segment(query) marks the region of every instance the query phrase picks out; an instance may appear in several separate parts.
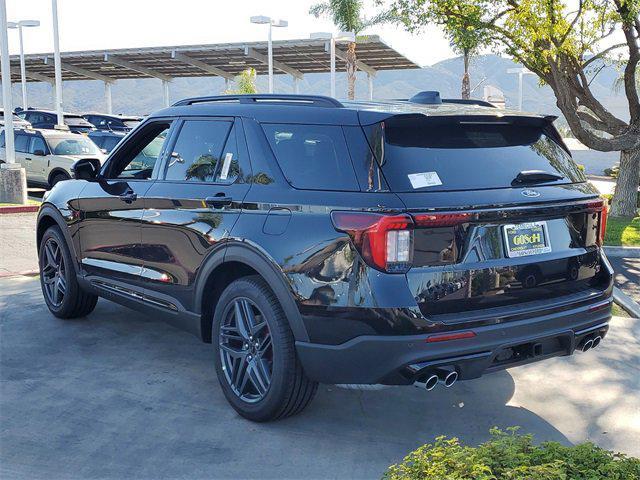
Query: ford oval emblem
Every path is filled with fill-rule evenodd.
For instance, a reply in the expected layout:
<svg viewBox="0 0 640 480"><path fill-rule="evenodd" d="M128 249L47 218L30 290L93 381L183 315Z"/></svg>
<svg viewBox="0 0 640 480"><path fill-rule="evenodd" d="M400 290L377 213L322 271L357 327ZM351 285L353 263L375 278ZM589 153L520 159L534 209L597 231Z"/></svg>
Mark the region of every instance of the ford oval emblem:
<svg viewBox="0 0 640 480"><path fill-rule="evenodd" d="M540 195L541 194L537 191L532 189L526 189L521 191L521 194L526 197L531 198L539 197Z"/></svg>

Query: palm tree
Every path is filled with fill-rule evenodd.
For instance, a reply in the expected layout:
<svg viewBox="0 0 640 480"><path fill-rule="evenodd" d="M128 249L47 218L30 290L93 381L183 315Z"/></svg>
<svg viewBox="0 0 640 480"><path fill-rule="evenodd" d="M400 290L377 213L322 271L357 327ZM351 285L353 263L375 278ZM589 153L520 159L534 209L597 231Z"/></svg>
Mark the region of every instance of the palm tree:
<svg viewBox="0 0 640 480"><path fill-rule="evenodd" d="M345 31L352 32L356 35L365 29L375 24L381 23L387 20L386 15L384 14L368 19L362 16L363 4L362 0L327 0L316 4L311 7L309 13L316 17L325 16L331 17L332 21L340 30ZM348 81L348 99L352 100L355 98L356 64L357 60L356 51L356 42L350 42L346 54L346 66Z"/></svg>

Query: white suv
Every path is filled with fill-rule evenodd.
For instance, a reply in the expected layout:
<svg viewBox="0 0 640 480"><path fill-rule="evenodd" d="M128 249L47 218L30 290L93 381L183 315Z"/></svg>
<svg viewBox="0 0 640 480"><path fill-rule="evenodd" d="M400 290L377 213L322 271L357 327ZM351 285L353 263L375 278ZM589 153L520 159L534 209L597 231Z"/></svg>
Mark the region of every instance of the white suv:
<svg viewBox="0 0 640 480"><path fill-rule="evenodd" d="M15 137L16 162L21 164L25 168L28 181L50 187L54 186L57 182L71 178L71 167L78 159L93 158L97 159L102 163L107 156L95 144L91 139L84 135L54 130L34 129L16 129L14 133ZM4 131L0 135L0 163L4 163L6 159Z"/></svg>

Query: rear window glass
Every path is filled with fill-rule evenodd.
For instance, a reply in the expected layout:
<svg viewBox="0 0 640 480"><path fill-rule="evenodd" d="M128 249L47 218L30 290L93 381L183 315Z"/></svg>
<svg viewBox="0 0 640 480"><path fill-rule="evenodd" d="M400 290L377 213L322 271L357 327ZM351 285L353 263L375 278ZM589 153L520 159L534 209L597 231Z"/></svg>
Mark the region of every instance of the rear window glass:
<svg viewBox="0 0 640 480"><path fill-rule="evenodd" d="M92 124L82 117L78 116L64 116L64 120L67 125L74 126L83 126L90 127L93 125Z"/></svg>
<svg viewBox="0 0 640 480"><path fill-rule="evenodd" d="M359 190L358 184L347 148L343 132L341 126L306 125L263 124L263 128L280 166L289 183L295 188L313 190L332 190L355 191Z"/></svg>
<svg viewBox="0 0 640 480"><path fill-rule="evenodd" d="M390 119L381 124L364 127L372 148L382 165L382 170L391 188L396 191L437 191L503 188L521 184L513 183L517 175L522 171L540 170L563 178L534 184L550 183L557 184L583 182L586 178L564 149L549 136L550 132L543 124L500 122L488 122L442 118L420 118L405 116Z"/></svg>

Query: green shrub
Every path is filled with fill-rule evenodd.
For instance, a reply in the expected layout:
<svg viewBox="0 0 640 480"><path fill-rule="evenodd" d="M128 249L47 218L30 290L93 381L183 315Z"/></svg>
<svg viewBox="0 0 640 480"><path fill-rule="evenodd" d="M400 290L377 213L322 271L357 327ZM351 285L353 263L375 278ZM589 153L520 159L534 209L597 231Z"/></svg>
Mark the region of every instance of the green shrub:
<svg viewBox="0 0 640 480"><path fill-rule="evenodd" d="M511 427L504 431L494 427L490 432L491 439L477 447L470 447L462 445L457 438L438 437L434 444L427 444L410 453L401 463L391 466L383 477L389 480L640 480L640 459L629 457L602 449L591 443L585 443L574 446L565 446L556 442L545 442L539 445L534 444L532 435L518 435L518 427Z"/></svg>

